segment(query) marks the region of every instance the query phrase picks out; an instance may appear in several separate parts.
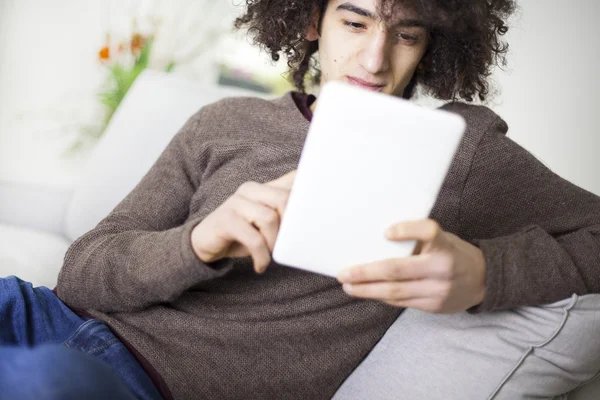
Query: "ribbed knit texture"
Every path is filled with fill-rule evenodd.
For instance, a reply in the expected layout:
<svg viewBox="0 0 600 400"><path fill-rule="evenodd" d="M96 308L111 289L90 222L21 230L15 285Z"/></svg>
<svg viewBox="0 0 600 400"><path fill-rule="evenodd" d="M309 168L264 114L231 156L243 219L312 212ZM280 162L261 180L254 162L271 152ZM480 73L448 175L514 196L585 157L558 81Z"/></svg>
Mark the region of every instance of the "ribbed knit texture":
<svg viewBox="0 0 600 400"><path fill-rule="evenodd" d="M289 94L272 101L250 98L225 99L202 109L185 124L140 183L98 226L75 241L68 250L57 288L58 296L73 308L83 309L102 320L137 349L164 378L175 399L328 399L375 345L402 310L376 302L355 299L345 294L335 279L271 263L265 275L254 274L250 258L226 259L207 265L195 258L189 237L194 226L226 200L244 181L270 182L296 168L309 125ZM443 107L466 118L469 127L431 214L446 229L482 247L487 263L487 292L485 301L472 312L557 301L574 293L600 292L600 198L556 176L526 151L505 136L508 127L496 114L484 107L454 103Z"/></svg>

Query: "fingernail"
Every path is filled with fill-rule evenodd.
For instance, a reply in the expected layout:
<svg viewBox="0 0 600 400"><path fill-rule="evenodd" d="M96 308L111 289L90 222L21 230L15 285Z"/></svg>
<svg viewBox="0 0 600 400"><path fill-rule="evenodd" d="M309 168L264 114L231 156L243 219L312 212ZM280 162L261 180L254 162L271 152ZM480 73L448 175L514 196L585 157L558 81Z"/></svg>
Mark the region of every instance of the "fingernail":
<svg viewBox="0 0 600 400"><path fill-rule="evenodd" d="M350 294L352 291L352 285L348 283L344 283L346 284L343 284L343 289L346 293Z"/></svg>
<svg viewBox="0 0 600 400"><path fill-rule="evenodd" d="M351 276L351 271L347 269L340 271L338 275L338 280L342 281L346 281L350 280Z"/></svg>

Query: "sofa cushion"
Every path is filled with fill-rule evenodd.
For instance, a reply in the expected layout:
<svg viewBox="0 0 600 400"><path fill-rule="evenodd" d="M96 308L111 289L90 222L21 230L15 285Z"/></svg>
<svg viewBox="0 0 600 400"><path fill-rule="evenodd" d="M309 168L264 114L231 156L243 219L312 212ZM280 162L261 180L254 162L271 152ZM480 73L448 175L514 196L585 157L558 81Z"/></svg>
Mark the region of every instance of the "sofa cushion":
<svg viewBox="0 0 600 400"><path fill-rule="evenodd" d="M115 113L105 132L90 157L75 189L65 217L65 235L73 241L93 228L132 190L154 163L172 138L192 115L205 105L216 101L224 97L246 95L256 96L256 93L233 88L195 83L172 74L147 70L140 75Z"/></svg>
<svg viewBox="0 0 600 400"><path fill-rule="evenodd" d="M59 271L63 263L64 256L70 244L68 240L61 236L36 230L4 224L0 224L0 262L0 278L15 275L23 280L31 282L36 286L45 286L51 288L55 288Z"/></svg>

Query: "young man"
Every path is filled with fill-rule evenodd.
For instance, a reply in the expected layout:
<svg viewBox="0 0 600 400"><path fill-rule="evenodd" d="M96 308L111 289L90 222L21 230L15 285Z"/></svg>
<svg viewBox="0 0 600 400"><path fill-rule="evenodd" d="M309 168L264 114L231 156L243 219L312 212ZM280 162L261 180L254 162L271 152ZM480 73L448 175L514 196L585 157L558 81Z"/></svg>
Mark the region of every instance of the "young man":
<svg viewBox="0 0 600 400"><path fill-rule="evenodd" d="M418 252L410 257L350 268L336 279L277 265L270 257L312 113L318 105L316 98L296 91L273 101L248 98L227 99L206 107L193 116L173 139L141 182L98 226L74 242L67 252L55 294L9 277L0 281L1 344L18 346L59 343L85 351L106 362L137 398L202 398L261 398L310 399L331 398L380 340L406 307L435 313L480 312L546 304L584 294L600 292L600 199L553 174L532 156L505 136L507 124L487 108L453 102L444 107L465 117L469 127L429 220L391 224L390 240L419 240ZM296 85L302 90L315 53L320 59L319 83L336 80L409 99L418 83L443 100L485 98L489 68L506 52L499 36L506 31L504 21L514 8L513 1L382 1L368 0L284 1L248 0L248 12L236 22L238 27L247 26L275 58L281 51L288 56ZM1 351L0 358L49 360L35 351L12 347ZM12 383L0 373L0 383L22 396L23 375L16 373ZM428 382L415 382L437 393L438 377L429 375ZM474 379L470 376L454 383L460 388ZM72 384L61 387L77 392ZM403 364L402 356L392 362Z"/></svg>

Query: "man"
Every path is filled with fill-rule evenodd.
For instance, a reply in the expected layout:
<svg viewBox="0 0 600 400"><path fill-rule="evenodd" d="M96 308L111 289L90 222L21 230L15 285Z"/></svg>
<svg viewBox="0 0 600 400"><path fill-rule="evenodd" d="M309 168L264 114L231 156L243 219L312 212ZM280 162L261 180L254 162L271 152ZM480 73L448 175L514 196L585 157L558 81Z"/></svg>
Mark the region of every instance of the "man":
<svg viewBox="0 0 600 400"><path fill-rule="evenodd" d="M505 136L507 125L489 109L452 102L444 108L464 116L469 127L429 220L391 224L389 240L419 240L414 256L350 268L338 280L274 264L270 256L312 114L319 100L296 91L273 101L246 98L228 99L203 108L187 122L139 184L98 226L74 242L67 252L57 288L58 299L52 293L8 277L0 289L9 298L0 303L1 316L11 315L2 344L65 343L103 359L138 398L168 398L266 398L305 399L331 398L406 307L436 313L477 312L548 303L600 291L599 256L600 199L553 174ZM273 2L248 0L248 12L236 22L256 34L256 40L275 56L281 51L289 57L295 83L302 91L316 51L320 60L320 83L337 80L409 99L418 83L442 100L485 98L489 68L506 52L499 36L507 31L504 21L514 8L513 1L466 1L462 2L346 0ZM32 353L12 348L19 355Z"/></svg>

